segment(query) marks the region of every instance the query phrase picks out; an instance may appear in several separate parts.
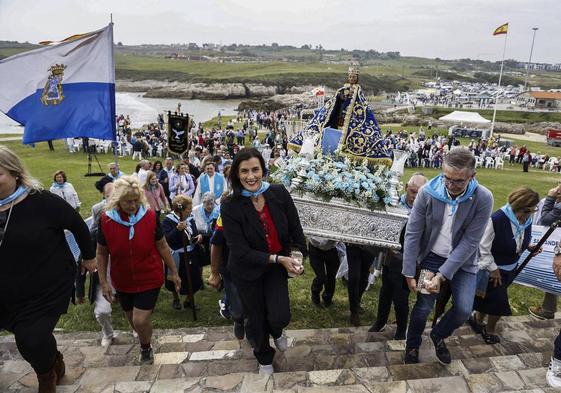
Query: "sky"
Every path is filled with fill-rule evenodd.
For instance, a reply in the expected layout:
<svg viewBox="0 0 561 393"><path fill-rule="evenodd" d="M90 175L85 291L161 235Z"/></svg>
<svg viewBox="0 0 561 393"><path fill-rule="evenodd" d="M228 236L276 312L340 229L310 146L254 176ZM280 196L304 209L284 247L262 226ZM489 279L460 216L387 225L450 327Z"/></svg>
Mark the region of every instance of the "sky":
<svg viewBox="0 0 561 393"><path fill-rule="evenodd" d="M561 7L559 0L291 0L46 0L0 0L0 40L39 42L43 40L59 40L73 34L99 29L108 23L112 12L114 24L114 40L126 45L141 44L203 43L208 42L227 44L237 43L252 44L321 45L326 49L373 49L381 52L398 51L404 56L414 56L449 59L467 58L496 61L502 58L505 35L492 37L493 30L507 21L509 26L505 58L528 62L534 26L538 28L531 62L561 63L561 41L559 34Z"/></svg>

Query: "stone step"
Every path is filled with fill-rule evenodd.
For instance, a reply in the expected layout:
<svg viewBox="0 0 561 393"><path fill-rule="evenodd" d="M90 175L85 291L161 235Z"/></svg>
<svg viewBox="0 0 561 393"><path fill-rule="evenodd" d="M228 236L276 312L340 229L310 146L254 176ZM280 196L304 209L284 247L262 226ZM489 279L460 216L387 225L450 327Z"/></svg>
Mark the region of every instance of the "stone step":
<svg viewBox="0 0 561 393"><path fill-rule="evenodd" d="M344 355L340 356L328 355L329 359L299 357L292 360L288 352L275 358L276 379L298 380L302 384L308 383L317 384L324 380L334 381L328 383L339 383L352 384L357 380L367 379L372 382L403 381L460 376L467 378L471 375L482 375L515 372L524 374L525 370L546 368L552 352L523 353L518 355L499 356L459 359L454 359L450 365L441 365L436 359L433 352L425 353L421 351L420 364L390 364L383 362L367 362L371 358ZM219 378L233 374L256 373L258 365L254 359L231 360L184 361L180 357L170 360L178 363L157 364L148 366L127 365L123 366L110 365L103 367L94 365L74 364L71 353L66 353L65 358L67 366L67 375L62 382L66 385L78 385L88 386L99 382L153 382L159 380L179 379L183 378L187 380L209 378ZM35 386L36 378L28 363L22 360L9 360L0 365L0 391L10 388Z"/></svg>
<svg viewBox="0 0 561 393"><path fill-rule="evenodd" d="M546 368L542 367L519 370L492 371L478 374L433 375L426 378L397 380L386 368L360 368L299 372L277 373L270 377L260 376L254 373L233 373L222 376L159 378L153 378L139 367L130 367L125 370L118 368L87 370L81 380L59 386L56 392L63 393L137 393L229 392L252 393L258 392L311 393L338 393L342 392L359 393L383 392L390 393L418 393L451 392L455 393L524 391L529 392L555 392L547 386L545 379ZM37 383L28 378L15 383L2 391L8 393L30 393L35 391Z"/></svg>

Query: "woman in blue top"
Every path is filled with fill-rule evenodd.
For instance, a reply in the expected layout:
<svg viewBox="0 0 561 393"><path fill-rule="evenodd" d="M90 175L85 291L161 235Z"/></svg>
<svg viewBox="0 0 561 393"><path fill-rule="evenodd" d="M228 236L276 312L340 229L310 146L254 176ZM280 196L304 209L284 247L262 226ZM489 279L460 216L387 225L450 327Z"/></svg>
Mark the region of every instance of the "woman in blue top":
<svg viewBox="0 0 561 393"><path fill-rule="evenodd" d="M483 277L482 290L487 292L484 297L476 296L473 308L477 311L476 319L470 318L470 324L477 333L481 333L487 344L495 344L500 342L500 338L496 333L496 325L501 316L508 316L512 314L508 298L507 287L514 277L520 256L525 250L535 251L530 245L531 235L532 216L539 201L538 193L527 187L520 187L511 192L508 196L508 203L493 213L486 228L480 244L479 272L478 277ZM482 324L487 316L487 326Z"/></svg>

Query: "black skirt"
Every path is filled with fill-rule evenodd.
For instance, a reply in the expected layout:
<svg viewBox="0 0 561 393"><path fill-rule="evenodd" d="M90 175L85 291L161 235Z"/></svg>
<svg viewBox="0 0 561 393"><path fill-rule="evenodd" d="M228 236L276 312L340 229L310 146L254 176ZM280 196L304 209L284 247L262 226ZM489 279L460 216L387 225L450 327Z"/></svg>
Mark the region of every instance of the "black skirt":
<svg viewBox="0 0 561 393"><path fill-rule="evenodd" d="M203 286L202 275L202 269L200 261L199 253L196 248L193 252L187 252L187 258L192 262L189 265L191 274L193 293L195 293L200 290ZM187 270L184 263L180 263L178 273L180 277L182 282L181 284L180 295L188 295L189 292L188 287L188 283ZM175 291L175 284L171 281L167 279L168 275L168 270L166 265L165 270L166 279L165 282L165 288L171 292Z"/></svg>
<svg viewBox="0 0 561 393"><path fill-rule="evenodd" d="M486 296L482 298L476 295L474 303L474 310L485 314L497 316L510 316L512 313L509 302L507 288L507 283L511 281L517 269L513 269L512 271L506 271L500 270L502 284L495 288L490 280L487 289Z"/></svg>

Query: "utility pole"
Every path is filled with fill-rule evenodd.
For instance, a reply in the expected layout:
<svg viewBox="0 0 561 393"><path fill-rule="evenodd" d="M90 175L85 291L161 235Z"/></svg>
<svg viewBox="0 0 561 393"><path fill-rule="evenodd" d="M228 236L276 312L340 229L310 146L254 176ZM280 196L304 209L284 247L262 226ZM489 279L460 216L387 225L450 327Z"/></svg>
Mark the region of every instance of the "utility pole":
<svg viewBox="0 0 561 393"><path fill-rule="evenodd" d="M524 87L524 89L525 91L528 85L528 82L530 67L532 56L534 44L535 40L536 32L538 29L538 27L534 27L532 28L533 32L533 37L532 41L530 54L529 59L527 65L527 69Z"/></svg>

